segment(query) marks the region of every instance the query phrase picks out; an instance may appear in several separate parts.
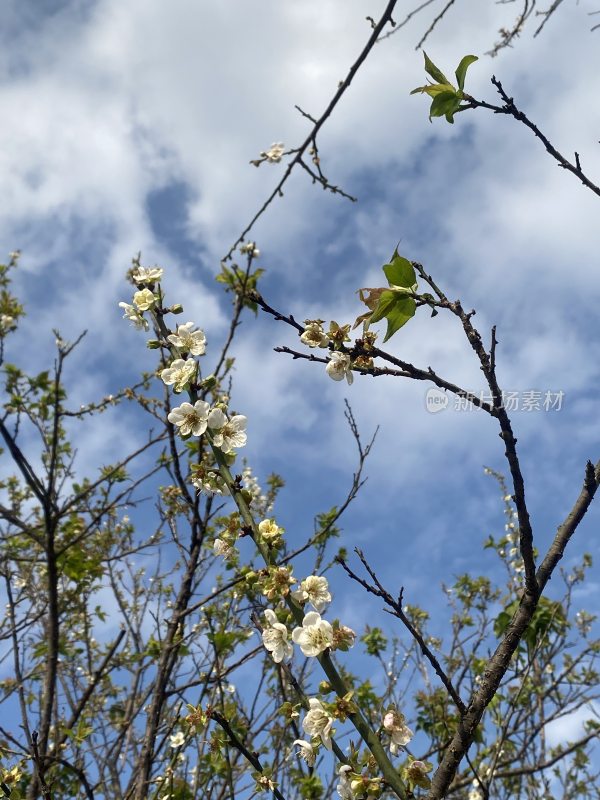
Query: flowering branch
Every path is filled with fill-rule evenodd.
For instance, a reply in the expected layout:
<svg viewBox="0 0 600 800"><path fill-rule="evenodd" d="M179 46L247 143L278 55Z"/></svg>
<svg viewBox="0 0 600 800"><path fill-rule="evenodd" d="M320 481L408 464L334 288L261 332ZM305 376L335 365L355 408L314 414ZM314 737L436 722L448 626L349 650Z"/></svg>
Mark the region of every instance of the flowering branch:
<svg viewBox="0 0 600 800"><path fill-rule="evenodd" d="M222 483L237 507L242 523L243 532L252 538L268 569L274 568L279 573L275 549L270 547L266 529L262 530L268 519L257 525L239 477L232 476L229 459L232 448L246 443L245 417L235 416L230 421L218 404L211 409L208 403L199 399L199 369L193 355L204 353L204 335L202 331L193 332L193 322L178 326L176 334L170 333L163 320L168 310L162 307L162 291L159 282L163 270L154 270L152 274L139 267L134 277L140 287L134 295L134 305L121 304L136 326L145 327L143 314L147 311L153 319L161 348L168 350L173 359L161 373L163 383L174 386L176 392L186 391L191 402L183 404L169 413L168 418L172 424L178 426L182 435L206 436ZM340 628L335 634L331 625L316 612L304 613L298 601L286 590L282 596L298 626L292 636L306 655L316 657L338 697L345 703L344 712L372 753L386 782L402 799L407 795L405 786L386 754L379 739L355 704L349 702L349 689L332 661L329 650L336 635L345 650L353 642L354 632ZM154 741L173 659L174 636L179 626L179 620L189 604L191 578L197 561L197 543L193 542L189 560L162 651L137 775L132 778L135 800L141 800L147 786ZM280 662L289 652L285 627L280 625L270 611L268 638L263 637L275 660ZM227 557L232 546L225 540L218 540L219 550ZM317 700L312 698L309 716L318 712L313 706ZM278 533L276 525L274 532L269 528L269 537Z"/></svg>

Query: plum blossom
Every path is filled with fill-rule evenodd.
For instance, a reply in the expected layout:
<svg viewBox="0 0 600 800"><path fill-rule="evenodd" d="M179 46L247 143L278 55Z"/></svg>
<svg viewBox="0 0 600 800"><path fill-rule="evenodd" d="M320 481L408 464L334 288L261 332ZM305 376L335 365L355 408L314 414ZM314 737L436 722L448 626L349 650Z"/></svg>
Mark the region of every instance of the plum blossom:
<svg viewBox="0 0 600 800"><path fill-rule="evenodd" d="M260 256L260 251L257 247L255 242L248 242L240 246L240 253L245 254L251 255L254 259Z"/></svg>
<svg viewBox="0 0 600 800"><path fill-rule="evenodd" d="M343 625L337 625L333 630L333 640L332 649L340 650L346 652L355 645L356 633L350 627Z"/></svg>
<svg viewBox="0 0 600 800"><path fill-rule="evenodd" d="M479 780L474 779L472 783L472 787L468 793L468 800L483 800L483 794L480 788Z"/></svg>
<svg viewBox="0 0 600 800"><path fill-rule="evenodd" d="M180 731L176 733L169 736L170 744L171 747L175 748L179 747L183 745L185 741L184 732Z"/></svg>
<svg viewBox="0 0 600 800"><path fill-rule="evenodd" d="M262 631L262 638L264 646L271 653L274 663L280 663L284 660L290 660L293 654L293 648L290 642L288 642L288 632L286 626L278 621L274 611L270 609L265 609L264 614L268 624Z"/></svg>
<svg viewBox="0 0 600 800"><path fill-rule="evenodd" d="M305 329L300 338L301 342L312 348L320 347L323 348L328 346L329 339L322 326L322 320L305 320Z"/></svg>
<svg viewBox="0 0 600 800"><path fill-rule="evenodd" d="M343 765L339 768L338 773L340 780L337 787L337 795L343 800L354 800L354 795L352 790L351 783L347 773L351 772L351 767L348 765Z"/></svg>
<svg viewBox="0 0 600 800"><path fill-rule="evenodd" d="M161 280L164 270L161 268L156 267L152 268L138 267L131 277L136 284L148 284L157 282Z"/></svg>
<svg viewBox="0 0 600 800"><path fill-rule="evenodd" d="M133 296L133 302L139 311L145 311L155 304L157 298L150 289L146 288L145 289L135 292Z"/></svg>
<svg viewBox="0 0 600 800"><path fill-rule="evenodd" d="M315 612L310 612L304 616L302 627L296 627L292 634L292 640L301 647L303 654L308 657L315 657L331 646L333 642L333 630L330 623L322 619L319 613Z"/></svg>
<svg viewBox="0 0 600 800"><path fill-rule="evenodd" d="M316 752L311 743L305 740L299 739L293 741L293 745L298 745L298 753L302 759L306 762L309 767L314 766L316 759Z"/></svg>
<svg viewBox="0 0 600 800"><path fill-rule="evenodd" d="M167 336L167 340L178 348L195 356L204 354L206 349L206 338L204 332L200 329L194 331L194 322L186 322L188 323L178 325L176 334L171 334Z"/></svg>
<svg viewBox="0 0 600 800"><path fill-rule="evenodd" d="M229 495L229 490L223 479L218 472L208 469L201 465L192 468L192 485L199 491L204 491L209 494L224 495Z"/></svg>
<svg viewBox="0 0 600 800"><path fill-rule="evenodd" d="M405 775L412 783L423 788L428 788L431 782L427 774L432 768L431 764L418 760L412 760L405 769Z"/></svg>
<svg viewBox="0 0 600 800"><path fill-rule="evenodd" d="M247 435L245 431L247 419L244 415L236 415L229 419L220 408L215 408L210 413L208 419L208 426L216 432L213 435L213 444L221 449L225 454L231 452L234 447L241 447L245 445L247 440Z"/></svg>
<svg viewBox="0 0 600 800"><path fill-rule="evenodd" d="M187 360L179 359L175 359L170 366L161 371L161 378L166 385L174 385L174 391L177 393L181 392L185 387L193 378L196 372L196 363L193 359Z"/></svg>
<svg viewBox="0 0 600 800"><path fill-rule="evenodd" d="M284 144L282 142L278 142L272 144L269 150L261 153L269 163L279 163L281 160L285 150Z"/></svg>
<svg viewBox="0 0 600 800"><path fill-rule="evenodd" d="M6 314L0 314L0 334L6 332L15 326L15 322L14 317Z"/></svg>
<svg viewBox="0 0 600 800"><path fill-rule="evenodd" d="M326 367L327 374L335 381L341 381L345 377L349 385L351 385L353 381L353 377L351 360L348 354L337 351L330 354L330 359Z"/></svg>
<svg viewBox="0 0 600 800"><path fill-rule="evenodd" d="M179 431L182 436L186 436L191 433L195 436L200 436L206 431L209 411L209 403L198 399L193 406L190 402L185 402L180 406L171 410L167 418L172 424L179 427Z"/></svg>
<svg viewBox="0 0 600 800"><path fill-rule="evenodd" d="M331 729L334 721L332 715L326 711L321 702L316 698L309 698L309 709L302 723L303 730L312 737L320 737L323 744L328 750L332 750L331 735Z"/></svg>
<svg viewBox="0 0 600 800"><path fill-rule="evenodd" d="M226 561L233 557L235 553L235 548L223 539L216 538L213 547L213 551L216 556L223 556Z"/></svg>
<svg viewBox="0 0 600 800"><path fill-rule="evenodd" d="M148 322L133 305L128 304L120 301L119 306L124 309L123 319L128 319L137 330L148 330L150 326Z"/></svg>
<svg viewBox="0 0 600 800"><path fill-rule="evenodd" d="M324 609L325 605L331 602L332 597L328 589L328 580L324 577L312 575L304 579L300 584L300 588L291 593L297 601L302 603L308 601L319 613Z"/></svg>
<svg viewBox="0 0 600 800"><path fill-rule="evenodd" d="M404 747L413 738L413 733L405 723L404 715L394 709L390 709L385 715L383 719L383 728L389 733L391 738L390 747L390 752L394 755L396 755L400 747Z"/></svg>
<svg viewBox="0 0 600 800"><path fill-rule="evenodd" d="M272 544L280 540L283 532L283 529L278 526L273 519L264 519L258 524L258 529L264 541Z"/></svg>

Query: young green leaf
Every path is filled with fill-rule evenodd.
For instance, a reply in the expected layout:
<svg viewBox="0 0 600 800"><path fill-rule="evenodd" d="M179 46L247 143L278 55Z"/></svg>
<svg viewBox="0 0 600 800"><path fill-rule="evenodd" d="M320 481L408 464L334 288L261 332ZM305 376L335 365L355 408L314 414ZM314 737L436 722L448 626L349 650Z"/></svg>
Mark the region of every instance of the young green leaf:
<svg viewBox="0 0 600 800"><path fill-rule="evenodd" d="M386 290L381 293L377 306L370 317L370 323L375 323L386 317L389 311L396 301L397 295L391 290Z"/></svg>
<svg viewBox="0 0 600 800"><path fill-rule="evenodd" d="M433 100L430 109L429 115L430 119L433 117L446 116L449 122L453 122L452 118L448 119L448 115L452 116L452 115L459 107L461 103L461 98L454 92L444 92L437 95Z"/></svg>
<svg viewBox="0 0 600 800"><path fill-rule="evenodd" d="M449 83L448 79L444 75L429 58L424 51L425 69L428 74L438 83L447 84Z"/></svg>
<svg viewBox="0 0 600 800"><path fill-rule="evenodd" d="M383 270L391 287L400 287L408 289L412 287L416 284L416 277L414 269L411 263L408 259L401 257L395 252L390 263L384 265Z"/></svg>
<svg viewBox="0 0 600 800"><path fill-rule="evenodd" d="M468 67L473 63L478 60L478 57L473 55L468 55L463 57L458 66L455 73L458 85L459 90L463 92L464 86L465 78Z"/></svg>
<svg viewBox="0 0 600 800"><path fill-rule="evenodd" d="M414 316L416 309L416 305L414 299L408 296L396 296L395 301L391 307L385 315L388 323L386 334L384 339L384 343L390 339L408 320Z"/></svg>
<svg viewBox="0 0 600 800"><path fill-rule="evenodd" d="M418 87L410 92L411 95L418 93L427 93L430 97L434 97L441 92L450 91L454 92L456 88L452 85L447 83L437 83L435 84L428 84L424 86Z"/></svg>

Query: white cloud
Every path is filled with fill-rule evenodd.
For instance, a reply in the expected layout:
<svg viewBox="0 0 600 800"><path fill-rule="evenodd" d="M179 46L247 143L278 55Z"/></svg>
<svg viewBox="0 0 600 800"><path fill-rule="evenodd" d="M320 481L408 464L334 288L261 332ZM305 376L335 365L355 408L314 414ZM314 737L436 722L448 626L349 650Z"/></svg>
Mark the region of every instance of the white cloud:
<svg viewBox="0 0 600 800"><path fill-rule="evenodd" d="M122 274L139 248L149 263L164 263L172 301L184 298L185 316L204 326L211 350L226 327L225 312L209 276L218 269L218 260L276 182L284 165L249 166L248 161L275 140L294 146L304 138L308 127L293 103L318 116L366 40L370 29L360 8L335 2L202 4L181 0L165 5L101 0L83 9L73 4L23 30L4 54L11 77L0 86L4 123L0 131L0 178L5 189L2 237L8 248L24 248L22 291L35 293L33 327L42 332L57 323L70 338L87 326L91 334L73 360L77 370L96 362L100 393L111 391L110 368L132 377L152 362L142 340L117 316L116 301L125 298ZM589 324L599 286L589 272L597 251L594 198L552 162L530 133L515 122L480 111L459 115L455 126L428 122L426 99L407 94L424 79L422 56L411 48L426 24L423 18L377 47L321 134L323 166L331 180L361 198L356 207L313 186L303 173L295 177L255 230L268 272L264 292L300 318L329 315L348 322L360 312L354 289L380 282L380 268L399 239L409 256L422 261L454 298L459 293L479 311L475 320L486 338L492 324L499 324L499 372L506 386L552 388L581 393L597 373L587 360ZM295 456L310 465L316 429L328 464L347 464L352 443L344 425L341 398L347 394L369 429L376 416L384 428L372 461L376 480L390 481L390 463L416 481L431 463L476 465L502 454L499 441L482 414L424 414L424 385L384 379L358 379L350 391L328 380L321 366L294 362L270 349L287 335L273 322L255 327L249 318L241 329L234 395L237 409L249 415L252 435L280 450L290 436L296 444ZM586 78L597 59L597 39L589 35L581 9L563 9L559 21L536 40L524 40L492 62L484 57L470 69L467 88L477 96L495 100L488 76L495 71L523 109L568 155L577 148L590 174L600 173L595 135L599 110L589 101ZM457 326L441 317L415 321L390 342L390 350L471 389L482 385L478 367ZM508 17L502 5L491 3L455 11L428 42L428 53L449 73L465 52L484 52ZM178 222L198 254L183 256L157 234L146 206L150 192L183 183L190 199ZM551 441L552 419L518 417L518 430ZM563 424L574 431L570 459L581 449L582 400L579 413ZM87 378L73 393L76 402L92 399L95 378ZM51 336L31 357L41 365L51 348Z"/></svg>
<svg viewBox="0 0 600 800"><path fill-rule="evenodd" d="M596 703L592 703L587 706L582 707L571 713L552 722L546 726L547 743L549 747L564 747L567 742L573 742L584 735L584 722L587 720L597 720L599 710Z"/></svg>

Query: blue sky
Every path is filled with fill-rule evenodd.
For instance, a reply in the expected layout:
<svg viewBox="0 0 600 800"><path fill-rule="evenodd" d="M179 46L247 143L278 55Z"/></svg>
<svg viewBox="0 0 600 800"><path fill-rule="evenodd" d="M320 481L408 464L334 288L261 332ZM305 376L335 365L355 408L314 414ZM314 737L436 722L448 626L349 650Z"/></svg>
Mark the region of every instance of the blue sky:
<svg viewBox="0 0 600 800"><path fill-rule="evenodd" d="M89 330L70 367L74 405L117 390L154 363L142 340L120 317L117 302L130 299L122 276L140 249L144 263L166 267L165 288L216 345L227 329L227 303L213 279L223 255L277 181L283 165L248 165L275 140L292 147L301 142L307 129L294 104L318 116L368 37L364 3L323 0L203 3L194 1L4 2L0 54L0 181L4 191L0 233L5 251L23 250L17 287L29 310L13 346L26 348L32 370L47 365L56 324L67 339ZM514 419L536 538L542 550L580 491L586 459L599 459L600 419L597 413L598 199L552 162L529 132L513 121L480 111L459 115L455 125L428 122L426 100L408 92L423 81L422 55L413 48L430 19L420 18L376 48L318 139L324 168L331 180L360 199L356 205L324 192L299 173L253 231L267 272L261 289L271 304L299 318L351 321L361 312L355 289L381 284L381 268L399 240L402 254L423 263L449 295L477 309L476 321L483 333L498 325L498 374L505 390L563 390L565 397L561 412L518 413ZM492 421L477 412L426 413L424 385L358 377L352 387L331 382L320 365L294 362L271 351L276 344L298 344L287 327L260 316L246 319L236 349L235 408L249 417L248 458L261 477L276 470L288 480L277 513L293 541L302 542L312 527L312 516L343 499L353 468L353 444L343 419L343 398L349 398L364 436L381 427L367 470L370 479L344 523L343 545L361 545L390 588L405 583L411 602L443 612L430 587L466 569L490 574L496 562L478 546L489 533L501 534L504 522L496 484L483 475L483 464L506 472L500 441ZM476 97L497 101L489 77L497 75L518 104L568 157L577 149L589 175L600 177L600 110L590 78L600 70L599 34L588 33L594 2L566 3L537 40L529 32L494 60L483 55L513 16L513 7L486 2L457 7L426 44L429 55L447 72L468 52L483 56L469 71L467 89ZM390 351L474 390L482 388L477 365L454 321L424 314L391 339ZM80 465L89 471L143 440L144 430L116 411L78 434ZM337 614L359 628L374 608L340 579ZM585 520L565 560L566 566L584 550L599 557L597 504ZM596 571L581 605L597 611L600 586ZM375 18L384 3L368 4Z"/></svg>

